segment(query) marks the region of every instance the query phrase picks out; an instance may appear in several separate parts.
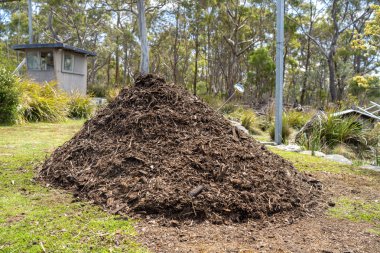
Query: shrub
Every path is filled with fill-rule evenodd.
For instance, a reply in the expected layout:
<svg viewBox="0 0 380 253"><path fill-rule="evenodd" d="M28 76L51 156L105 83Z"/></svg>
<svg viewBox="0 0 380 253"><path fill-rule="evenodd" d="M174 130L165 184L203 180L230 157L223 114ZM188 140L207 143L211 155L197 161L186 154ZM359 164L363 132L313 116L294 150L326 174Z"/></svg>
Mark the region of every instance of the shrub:
<svg viewBox="0 0 380 253"><path fill-rule="evenodd" d="M47 83L43 85L26 80L20 83L20 87L22 95L21 103L20 114L21 121L38 122L44 121L45 122L56 122L61 121L65 119L67 115L67 106L68 98L67 94L62 91L58 90L55 83Z"/></svg>
<svg viewBox="0 0 380 253"><path fill-rule="evenodd" d="M339 117L335 117L331 115L328 115L327 119L322 122L321 138L328 147L333 148L338 144L356 144L365 143L364 132L361 123L358 122L358 117L349 117L343 118Z"/></svg>
<svg viewBox="0 0 380 253"><path fill-rule="evenodd" d="M223 101L221 97L217 95L209 94L201 94L199 97L211 107L216 110L217 109L221 106Z"/></svg>
<svg viewBox="0 0 380 253"><path fill-rule="evenodd" d="M260 132L261 131L257 130L259 123L259 119L255 113L251 110L247 109L249 110L244 110L241 117L242 126L243 126L252 134L260 134Z"/></svg>
<svg viewBox="0 0 380 253"><path fill-rule="evenodd" d="M237 108L237 106L233 104L229 103L225 104L221 109L220 107L220 112L223 114L230 114L234 112Z"/></svg>
<svg viewBox="0 0 380 253"><path fill-rule="evenodd" d="M0 67L0 124L12 124L16 122L17 116L17 107L19 103L19 92L17 88L17 81L15 77L7 70L3 67Z"/></svg>
<svg viewBox="0 0 380 253"><path fill-rule="evenodd" d="M371 141L377 133L368 132L368 130L364 129L363 125L356 116L348 117L335 117L330 114L324 119L323 119L320 125L316 125L311 133L305 134L300 142L305 148L313 150L321 150L341 154L351 158L354 157L354 152L356 157L363 157L367 151L372 148L369 146L376 144Z"/></svg>
<svg viewBox="0 0 380 253"><path fill-rule="evenodd" d="M300 112L292 110L287 113L286 116L288 120L289 126L296 129L300 129L310 120L311 116L308 114L304 112Z"/></svg>
<svg viewBox="0 0 380 253"><path fill-rule="evenodd" d="M93 85L89 85L88 89L88 93L95 97L106 97L107 93L107 87L105 85L99 84L91 84Z"/></svg>
<svg viewBox="0 0 380 253"><path fill-rule="evenodd" d="M114 100L119 94L121 90L121 88L115 87L113 88L111 88L106 91L106 96L105 96L108 102L110 102Z"/></svg>
<svg viewBox="0 0 380 253"><path fill-rule="evenodd" d="M91 117L95 109L95 106L92 102L92 98L89 96L82 95L78 93L71 96L70 96L68 104L68 116L69 118L78 119L87 119Z"/></svg>
<svg viewBox="0 0 380 253"><path fill-rule="evenodd" d="M283 115L282 122L282 142L287 142L291 133L290 128L288 121L288 117L287 119L286 115ZM272 141L273 140L275 139L275 126L276 125L272 124L269 130L269 133Z"/></svg>

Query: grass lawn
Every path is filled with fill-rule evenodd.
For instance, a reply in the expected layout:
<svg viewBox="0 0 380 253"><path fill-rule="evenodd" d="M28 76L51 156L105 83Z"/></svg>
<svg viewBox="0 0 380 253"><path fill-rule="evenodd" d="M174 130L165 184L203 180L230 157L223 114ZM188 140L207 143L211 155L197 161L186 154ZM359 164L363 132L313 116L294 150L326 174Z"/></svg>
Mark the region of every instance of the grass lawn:
<svg viewBox="0 0 380 253"><path fill-rule="evenodd" d="M36 173L36 168L41 161L58 146L70 138L82 126L83 121L70 121L57 124L39 123L8 127L0 127L0 252L148 252L136 243L136 233L133 226L134 222L105 212L98 207L84 202L78 202L73 199L70 194L60 190L44 187L32 180ZM331 217L359 222L366 222L372 224L374 228L373 233L380 234L380 206L378 199L352 198L348 196L339 196L336 200L336 206L331 208L328 212ZM374 173L356 169L352 166L343 165L319 158L279 150L270 148L274 152L293 162L299 170L317 174L322 173L329 173L337 175L346 175L359 176L375 185L380 181L380 173Z"/></svg>
<svg viewBox="0 0 380 253"><path fill-rule="evenodd" d="M46 188L32 181L36 172L35 167L43 160L45 156L67 140L81 127L84 121L68 121L58 124L40 123L9 127L0 127L0 252L132 252L147 252L133 240L136 233L133 227L133 221L124 220L117 216L108 214L98 207L82 202L76 202L70 195L58 190Z"/></svg>

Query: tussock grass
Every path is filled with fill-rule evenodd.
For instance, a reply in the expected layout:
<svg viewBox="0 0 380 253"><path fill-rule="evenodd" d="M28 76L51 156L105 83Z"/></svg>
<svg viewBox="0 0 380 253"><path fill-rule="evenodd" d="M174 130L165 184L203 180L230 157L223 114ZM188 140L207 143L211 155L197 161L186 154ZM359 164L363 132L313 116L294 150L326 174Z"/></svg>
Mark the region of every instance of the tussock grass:
<svg viewBox="0 0 380 253"><path fill-rule="evenodd" d="M84 96L78 93L74 93L76 94L71 95L69 99L68 106L68 117L74 119L86 119L90 118L93 114L96 108L94 104L91 102L92 98L89 96Z"/></svg>
<svg viewBox="0 0 380 253"><path fill-rule="evenodd" d="M44 85L32 82L28 80L24 80L19 84L20 88L21 98L21 102L19 112L21 122L55 122L64 121L68 112L67 104L69 100L68 95L62 91L56 89L56 83L47 83Z"/></svg>

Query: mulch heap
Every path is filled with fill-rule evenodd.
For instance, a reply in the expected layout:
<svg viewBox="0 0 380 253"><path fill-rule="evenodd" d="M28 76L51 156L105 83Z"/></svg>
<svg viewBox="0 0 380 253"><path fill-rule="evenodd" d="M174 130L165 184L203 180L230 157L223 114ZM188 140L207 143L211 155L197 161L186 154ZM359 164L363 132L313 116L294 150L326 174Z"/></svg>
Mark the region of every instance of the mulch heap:
<svg viewBox="0 0 380 253"><path fill-rule="evenodd" d="M173 84L168 84L160 77L149 74L138 78L134 87L123 89L117 98L93 118L85 123L82 129L70 140L56 150L43 164L40 171L39 178L51 185L71 190L75 196L91 201L102 206L113 213L155 215L169 219L184 220L207 220L218 223L225 221L243 222L249 219L264 219L276 213L288 214L292 216L308 212L316 206L320 190L319 182L297 171L290 162L269 151L262 145L230 124L225 118L196 97L190 94L183 88Z"/></svg>

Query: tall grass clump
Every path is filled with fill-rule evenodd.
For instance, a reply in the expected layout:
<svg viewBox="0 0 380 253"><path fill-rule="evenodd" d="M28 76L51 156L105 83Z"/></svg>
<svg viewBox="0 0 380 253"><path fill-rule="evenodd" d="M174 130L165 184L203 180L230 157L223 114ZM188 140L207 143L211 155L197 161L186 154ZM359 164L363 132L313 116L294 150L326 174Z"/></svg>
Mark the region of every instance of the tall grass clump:
<svg viewBox="0 0 380 253"><path fill-rule="evenodd" d="M0 66L0 124L14 124L17 119L17 109L19 102L19 92L17 88L17 82L16 77L9 72L6 68Z"/></svg>
<svg viewBox="0 0 380 253"><path fill-rule="evenodd" d="M366 142L362 125L358 120L358 117L353 116L349 117L334 117L332 114L328 115L326 120L322 122L321 137L324 142L328 147L333 148L338 144L365 144Z"/></svg>
<svg viewBox="0 0 380 253"><path fill-rule="evenodd" d="M286 143L288 140L291 133L290 127L287 115L285 114L283 114L282 121L282 142ZM276 125L272 124L269 129L269 132L271 140L274 140L275 138L275 126Z"/></svg>
<svg viewBox="0 0 380 253"><path fill-rule="evenodd" d="M311 115L307 113L292 110L288 112L287 111L286 116L290 127L296 129L300 129L311 119Z"/></svg>
<svg viewBox="0 0 380 253"><path fill-rule="evenodd" d="M57 122L65 120L68 112L67 104L69 100L68 95L64 92L56 88L56 83L47 83L43 85L33 82L29 80L25 80L20 83L20 91L22 95L19 113L21 121L36 122Z"/></svg>
<svg viewBox="0 0 380 253"><path fill-rule="evenodd" d="M89 96L82 95L78 93L74 93L76 94L71 95L69 99L68 106L68 116L69 118L78 119L86 119L90 118L93 114L95 110L95 106L92 101L92 98Z"/></svg>

